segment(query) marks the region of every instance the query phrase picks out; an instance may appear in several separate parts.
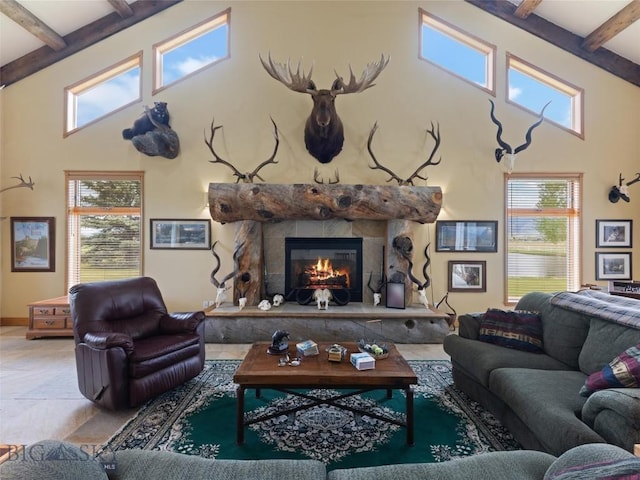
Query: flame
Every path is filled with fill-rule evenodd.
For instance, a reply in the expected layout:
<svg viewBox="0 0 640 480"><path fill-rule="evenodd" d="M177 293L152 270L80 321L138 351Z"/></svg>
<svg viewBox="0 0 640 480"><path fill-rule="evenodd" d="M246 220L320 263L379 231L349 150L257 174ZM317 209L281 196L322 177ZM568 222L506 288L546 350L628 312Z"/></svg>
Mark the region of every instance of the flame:
<svg viewBox="0 0 640 480"><path fill-rule="evenodd" d="M337 277L342 277L346 278L346 285L348 288L350 284L349 273L347 269L334 269L329 258L322 258L318 257L317 262L313 265L309 266L305 271L310 275L310 283L315 284L332 283L331 280Z"/></svg>

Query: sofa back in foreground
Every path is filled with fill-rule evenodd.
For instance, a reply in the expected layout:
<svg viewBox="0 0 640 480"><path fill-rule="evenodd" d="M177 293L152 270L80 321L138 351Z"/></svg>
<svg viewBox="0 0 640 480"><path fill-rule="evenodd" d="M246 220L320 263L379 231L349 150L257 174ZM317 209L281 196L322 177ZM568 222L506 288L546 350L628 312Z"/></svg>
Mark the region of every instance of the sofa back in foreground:
<svg viewBox="0 0 640 480"><path fill-rule="evenodd" d="M378 480L449 480L470 479L505 480L569 480L606 478L612 480L640 480L640 459L620 448L606 444L589 444L576 447L558 458L542 452L524 450L486 453L439 463L404 464L333 470L327 473L325 465L316 460L216 460L176 453L140 450L127 450L104 453L98 460L80 447L63 441L46 440L31 445L13 455L0 466L0 477L4 480L177 480L189 479L200 480Z"/></svg>

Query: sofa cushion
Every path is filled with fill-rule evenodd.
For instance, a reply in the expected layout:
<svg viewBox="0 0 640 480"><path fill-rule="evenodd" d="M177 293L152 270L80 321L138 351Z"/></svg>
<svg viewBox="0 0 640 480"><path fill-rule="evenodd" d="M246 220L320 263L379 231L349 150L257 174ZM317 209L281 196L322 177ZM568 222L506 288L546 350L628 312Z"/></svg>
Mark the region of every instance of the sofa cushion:
<svg viewBox="0 0 640 480"><path fill-rule="evenodd" d="M540 317L537 312L521 311L506 311L498 309L488 309L482 317L480 324L479 340L509 348L532 352L542 352L542 326Z"/></svg>
<svg viewBox="0 0 640 480"><path fill-rule="evenodd" d="M588 396L596 391L611 388L631 388L640 386L640 343L626 350L597 372L595 372L588 376L580 391L580 395Z"/></svg>
<svg viewBox="0 0 640 480"><path fill-rule="evenodd" d="M555 459L552 455L534 451L504 451L502 452L490 452L439 463L402 464L332 470L328 473L327 480L384 480L391 479L414 480L442 480L475 479L508 480L540 480Z"/></svg>
<svg viewBox="0 0 640 480"><path fill-rule="evenodd" d="M600 370L619 354L627 349L640 343L640 330L627 326L596 318L592 318L590 324L589 332L585 341L579 357L579 366L581 371L588 375Z"/></svg>
<svg viewBox="0 0 640 480"><path fill-rule="evenodd" d="M475 340L470 340L454 334L445 337L443 344L445 352L452 357L452 361L468 375L486 388L489 388L489 377L492 371L498 368L511 367L552 370L567 370L568 366L546 354L534 353L506 348L496 345Z"/></svg>
<svg viewBox="0 0 640 480"><path fill-rule="evenodd" d="M586 377L580 371L552 371L517 368L502 368L493 371L490 376L489 387L492 392L499 396L540 441L546 451L554 455L560 455L569 448L585 443L604 442L604 440L583 422L579 418L585 399L578 392Z"/></svg>
<svg viewBox="0 0 640 480"><path fill-rule="evenodd" d="M551 466L546 473L543 480L592 480L596 479L617 480L640 480L640 460L628 452L614 446L605 444L588 444L571 449L557 459Z"/></svg>
<svg viewBox="0 0 640 480"><path fill-rule="evenodd" d="M90 479L101 480L108 480L107 474L100 463L86 451L73 444L56 440L45 440L30 445L15 459L9 459L0 465L0 477L4 480L58 479L69 480L85 480Z"/></svg>
<svg viewBox="0 0 640 480"><path fill-rule="evenodd" d="M514 308L520 310L537 311L541 315L543 336L543 346L545 353L569 366L574 369L579 369L579 355L589 330L590 317L584 314L563 309L549 303L553 297L551 294L539 292L530 292L523 296Z"/></svg>
<svg viewBox="0 0 640 480"><path fill-rule="evenodd" d="M287 460L283 459L263 460L244 460L208 459L197 456L163 451L137 450L132 450L115 451L115 460L116 470L113 479L124 479L183 480L191 479L208 480L254 479L267 480L321 480L326 478L326 467L320 461L312 460Z"/></svg>

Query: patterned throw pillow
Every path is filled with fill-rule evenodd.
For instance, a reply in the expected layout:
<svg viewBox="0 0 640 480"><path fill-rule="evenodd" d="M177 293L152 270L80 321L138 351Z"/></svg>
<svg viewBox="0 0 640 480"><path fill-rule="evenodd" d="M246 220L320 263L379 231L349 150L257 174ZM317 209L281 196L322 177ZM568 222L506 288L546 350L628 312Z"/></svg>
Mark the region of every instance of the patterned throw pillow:
<svg viewBox="0 0 640 480"><path fill-rule="evenodd" d="M479 340L509 348L531 352L538 353L542 352L542 323L538 312L522 311L505 311L498 309L488 309L483 316L480 322Z"/></svg>
<svg viewBox="0 0 640 480"><path fill-rule="evenodd" d="M640 480L640 458L627 459L586 464L565 469L550 475L545 475L544 480Z"/></svg>
<svg viewBox="0 0 640 480"><path fill-rule="evenodd" d="M587 397L596 391L609 388L631 388L640 386L640 343L638 345L631 347L615 358L601 370L593 373L586 378L585 385L580 389L580 394Z"/></svg>

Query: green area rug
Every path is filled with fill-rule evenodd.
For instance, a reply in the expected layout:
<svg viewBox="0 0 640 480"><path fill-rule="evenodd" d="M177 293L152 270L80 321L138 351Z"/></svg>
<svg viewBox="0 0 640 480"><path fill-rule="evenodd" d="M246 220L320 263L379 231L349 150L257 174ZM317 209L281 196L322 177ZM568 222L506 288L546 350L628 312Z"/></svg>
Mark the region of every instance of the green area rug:
<svg viewBox="0 0 640 480"><path fill-rule="evenodd" d="M108 442L107 448L114 450L137 448L170 451L221 459L310 458L322 461L328 469L416 462L438 462L489 451L521 449L509 433L486 411L452 386L450 361L409 361L419 380L414 393L415 429L415 446L406 446L406 429L330 406L319 406L245 427L245 441L243 445L236 445L236 386L231 379L240 361L234 360L206 361L205 370L195 379L149 402ZM264 389L260 398L256 398L253 390L247 390L245 397L245 414L252 417L305 401L299 397ZM347 398L344 402L356 402L394 417L404 418L405 402L403 392L395 390L392 399L387 399L385 390ZM316 395L330 394L329 390L315 390Z"/></svg>

